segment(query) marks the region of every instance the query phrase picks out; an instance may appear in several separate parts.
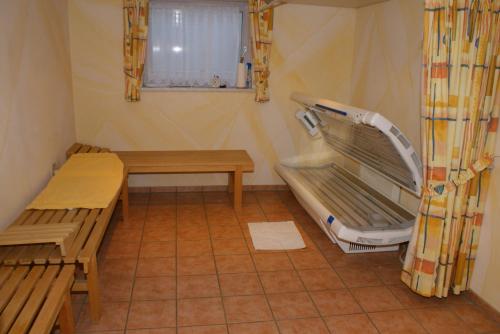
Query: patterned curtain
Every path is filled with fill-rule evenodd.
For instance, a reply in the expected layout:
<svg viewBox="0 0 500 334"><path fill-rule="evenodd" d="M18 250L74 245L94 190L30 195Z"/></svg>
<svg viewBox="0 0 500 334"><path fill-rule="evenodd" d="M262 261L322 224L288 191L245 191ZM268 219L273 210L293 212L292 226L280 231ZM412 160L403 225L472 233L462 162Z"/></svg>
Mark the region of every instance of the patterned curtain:
<svg viewBox="0 0 500 334"><path fill-rule="evenodd" d="M147 45L148 23L149 0L123 0L124 33L123 47L124 57L125 89L125 99L130 102L135 102L140 100L140 91L142 84L142 79Z"/></svg>
<svg viewBox="0 0 500 334"><path fill-rule="evenodd" d="M422 149L425 183L422 201L403 269L402 280L414 291L424 296L447 297L450 287L455 295L468 289L474 266L490 174L488 167L492 162L500 108L499 61L500 24L499 19L500 0L425 0L422 88Z"/></svg>
<svg viewBox="0 0 500 334"><path fill-rule="evenodd" d="M256 90L256 95L255 100L258 102L265 102L269 101L269 86L268 81L270 74L269 65L272 43L273 19L273 11L272 7L261 12L259 10L266 4L264 0L249 0L249 5L250 21L252 34L253 56L253 64L254 78Z"/></svg>

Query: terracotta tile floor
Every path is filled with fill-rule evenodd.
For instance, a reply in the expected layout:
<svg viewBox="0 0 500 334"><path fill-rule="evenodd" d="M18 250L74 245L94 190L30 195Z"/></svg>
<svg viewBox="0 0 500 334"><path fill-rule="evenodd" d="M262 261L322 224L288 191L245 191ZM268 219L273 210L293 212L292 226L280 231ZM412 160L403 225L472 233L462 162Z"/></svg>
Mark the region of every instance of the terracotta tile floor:
<svg viewBox="0 0 500 334"><path fill-rule="evenodd" d="M500 324L490 318L466 296L452 297L445 300L423 298L413 293L399 281L399 262L396 253L383 253L348 255L330 242L288 191L245 192L243 213L237 216L232 208L230 196L223 192L131 194L131 219L125 224L120 217L120 207L116 210L99 254L103 309L103 316L98 323L90 322L85 295L73 296L78 332L155 334L186 333L299 333L500 333ZM293 219L297 224L307 245L306 250L283 252L258 252L253 249L247 226L248 222L284 220Z"/></svg>

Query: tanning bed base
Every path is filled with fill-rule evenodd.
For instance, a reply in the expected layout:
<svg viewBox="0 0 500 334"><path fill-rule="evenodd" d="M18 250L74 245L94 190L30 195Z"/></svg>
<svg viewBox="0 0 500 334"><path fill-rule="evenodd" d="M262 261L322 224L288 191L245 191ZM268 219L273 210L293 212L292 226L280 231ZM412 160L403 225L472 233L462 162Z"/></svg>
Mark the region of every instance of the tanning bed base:
<svg viewBox="0 0 500 334"><path fill-rule="evenodd" d="M367 252L393 251L398 249L398 244L407 241L412 229L415 216L396 204L343 169L332 163L326 166L301 168L297 167L277 166L277 171L289 185L296 198L332 241L338 244L344 251L350 253Z"/></svg>

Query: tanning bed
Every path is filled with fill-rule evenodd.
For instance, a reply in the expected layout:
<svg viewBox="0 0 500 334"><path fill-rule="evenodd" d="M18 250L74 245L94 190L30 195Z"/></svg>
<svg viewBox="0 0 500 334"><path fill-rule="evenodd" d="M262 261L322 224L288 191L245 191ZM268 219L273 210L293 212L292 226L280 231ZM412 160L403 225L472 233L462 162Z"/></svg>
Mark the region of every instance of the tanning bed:
<svg viewBox="0 0 500 334"><path fill-rule="evenodd" d="M416 214L399 204L402 188L418 197L422 187L422 164L410 142L398 128L380 114L327 100L314 98L294 93L291 98L302 107L295 115L304 125L310 135L322 140L328 148L319 153L313 153L283 160L275 169L289 186L300 203L332 241L338 244L346 252L372 252L396 250L400 244L409 240L412 232Z"/></svg>

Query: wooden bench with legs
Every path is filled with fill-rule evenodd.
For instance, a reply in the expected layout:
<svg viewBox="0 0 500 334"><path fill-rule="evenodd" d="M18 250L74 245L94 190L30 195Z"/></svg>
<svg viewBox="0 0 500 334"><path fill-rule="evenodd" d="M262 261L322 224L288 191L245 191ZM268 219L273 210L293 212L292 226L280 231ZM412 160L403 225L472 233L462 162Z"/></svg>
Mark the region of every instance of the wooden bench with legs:
<svg viewBox="0 0 500 334"><path fill-rule="evenodd" d="M91 318L95 320L99 319L101 312L100 296L98 280L97 261L97 253L117 201L118 193L108 207L104 209L82 209L60 210L36 210L26 209L12 225L20 225L65 224L75 222L82 222L81 227L66 255L62 256L60 247L54 244L6 246L0 247L0 263L7 265L56 264L78 264L83 267L84 279L75 281L73 285L73 291L88 291Z"/></svg>
<svg viewBox="0 0 500 334"><path fill-rule="evenodd" d="M26 265L46 265L76 264L81 265L84 275L84 279L75 280L72 290L78 292L88 292L90 312L92 319L96 320L100 318L101 309L100 298L100 292L98 282L97 253L115 206L119 193L108 207L103 209L80 209L58 210L38 210L26 209L12 225L23 225L62 224L81 223L81 227L76 235L72 244L64 257L61 253L60 247L54 244L45 244L0 246L0 263L7 266Z"/></svg>
<svg viewBox="0 0 500 334"><path fill-rule="evenodd" d="M97 253L119 197L120 189L117 189L114 197L106 208L97 208L89 209L85 208L63 209L54 210L48 209L41 210L33 209L25 209L15 221L7 228L6 233L10 230L27 230L36 231L45 230L48 236L48 230L53 229L57 226L65 227L74 224L79 226L71 237L72 242L62 248L55 243L47 243L37 244L27 240L16 245L0 246L0 265L8 266L33 265L61 265L76 264L83 272L83 278L75 280L72 286L72 291L79 292L87 292L91 317L94 321L99 319L101 312L100 293L98 281ZM93 150L89 147L88 152L110 152L106 150ZM59 232L65 230L56 228ZM46 228L49 224L51 228Z"/></svg>
<svg viewBox="0 0 500 334"><path fill-rule="evenodd" d="M70 291L74 278L75 265L56 265L42 266L36 265L32 267L28 266L0 266L0 334L11 333L19 334L26 333L40 334L51 333L58 318L60 329L62 334L69 334L74 332L74 322L71 302Z"/></svg>
<svg viewBox="0 0 500 334"><path fill-rule="evenodd" d="M187 173L229 173L228 181L229 191L234 193L234 207L236 211L240 211L242 207L242 194L243 188L242 181L243 173L248 172L253 172L254 165L252 160L245 150L195 150L191 151L118 151L114 152L120 157L125 166L126 173L124 177L124 183L122 187L123 212L124 220L128 219L128 174L135 174ZM68 156L74 153L84 153L92 151L90 150L98 151L103 149L87 145L75 144L67 152Z"/></svg>

